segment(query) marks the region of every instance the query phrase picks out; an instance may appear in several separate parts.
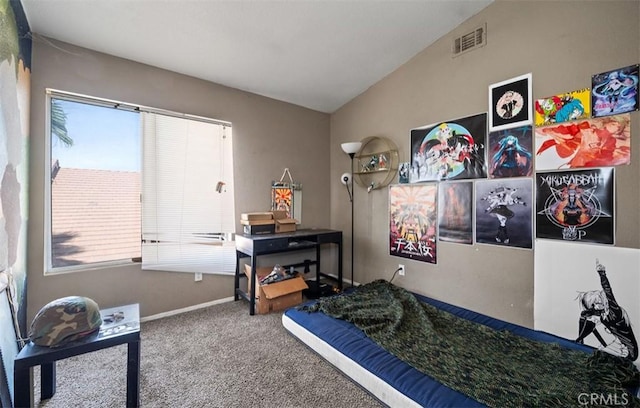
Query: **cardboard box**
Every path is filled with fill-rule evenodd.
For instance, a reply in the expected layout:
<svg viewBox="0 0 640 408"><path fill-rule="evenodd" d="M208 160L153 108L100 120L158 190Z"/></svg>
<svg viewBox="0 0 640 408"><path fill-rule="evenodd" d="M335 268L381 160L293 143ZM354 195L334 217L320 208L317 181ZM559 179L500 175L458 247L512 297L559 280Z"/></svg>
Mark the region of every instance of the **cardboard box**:
<svg viewBox="0 0 640 408"><path fill-rule="evenodd" d="M286 211L272 211L274 222L275 220L275 233L294 232L296 231L296 225L297 221L291 218L287 218L287 214Z"/></svg>
<svg viewBox="0 0 640 408"><path fill-rule="evenodd" d="M252 235L271 234L275 233L275 229L276 225L273 223L269 224L263 224L253 225L243 225L243 231L245 235Z"/></svg>
<svg viewBox="0 0 640 408"><path fill-rule="evenodd" d="M278 219L280 220L276 220L275 229L275 233L294 232L296 231L296 220L294 219Z"/></svg>
<svg viewBox="0 0 640 408"><path fill-rule="evenodd" d="M241 219L241 221L240 221L242 225L275 225L275 221L274 219L254 220L247 220Z"/></svg>
<svg viewBox="0 0 640 408"><path fill-rule="evenodd" d="M300 276L282 281L273 283L266 285L260 285L260 279L273 271L273 267L258 267L256 270L256 279L254 283L256 286L256 314L265 314L277 311L281 311L299 304L302 302L302 291L309 288L304 279ZM250 278L251 276L251 265L245 264L245 273L248 278L248 293L250 293L252 283Z"/></svg>
<svg viewBox="0 0 640 408"><path fill-rule="evenodd" d="M271 220L273 219L273 213L271 212L252 212L250 213L242 213L241 216L241 220L250 221Z"/></svg>

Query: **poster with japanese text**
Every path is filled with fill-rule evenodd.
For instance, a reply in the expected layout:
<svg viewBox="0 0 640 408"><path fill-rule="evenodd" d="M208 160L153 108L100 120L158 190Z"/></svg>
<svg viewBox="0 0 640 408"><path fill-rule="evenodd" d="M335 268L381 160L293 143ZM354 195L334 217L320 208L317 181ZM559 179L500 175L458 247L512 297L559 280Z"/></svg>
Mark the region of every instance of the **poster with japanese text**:
<svg viewBox="0 0 640 408"><path fill-rule="evenodd" d="M475 204L476 211L475 242L510 247L532 249L532 178L507 178L494 180L476 181Z"/></svg>
<svg viewBox="0 0 640 408"><path fill-rule="evenodd" d="M475 115L450 121L442 122L411 130L411 165L409 177L410 183L459 179L465 179L486 178L485 148L487 135L486 126L486 112Z"/></svg>
<svg viewBox="0 0 640 408"><path fill-rule="evenodd" d="M458 182L443 182L439 183L438 199L438 236L440 241L451 242L465 244L473 244L473 238L472 212L473 204L473 183L470 181L462 181Z"/></svg>
<svg viewBox="0 0 640 408"><path fill-rule="evenodd" d="M408 184L390 185L389 190L390 234L390 255L436 264L437 260L437 247L436 243L437 227L437 195L438 187L436 183L426 183L414 185Z"/></svg>
<svg viewBox="0 0 640 408"><path fill-rule="evenodd" d="M591 88L586 88L579 90L573 91L538 99L535 100L535 118L534 122L536 126L543 126L575 120L589 118L591 114L591 103L590 99L591 93Z"/></svg>
<svg viewBox="0 0 640 408"><path fill-rule="evenodd" d="M536 237L550 239L588 243L607 244L614 244L614 168L600 168L594 169L536 173Z"/></svg>
<svg viewBox="0 0 640 408"><path fill-rule="evenodd" d="M594 167L604 167L629 164L631 157L631 141L630 114L618 115L591 119L544 127L536 128L535 133L536 155L535 170L553 170Z"/></svg>

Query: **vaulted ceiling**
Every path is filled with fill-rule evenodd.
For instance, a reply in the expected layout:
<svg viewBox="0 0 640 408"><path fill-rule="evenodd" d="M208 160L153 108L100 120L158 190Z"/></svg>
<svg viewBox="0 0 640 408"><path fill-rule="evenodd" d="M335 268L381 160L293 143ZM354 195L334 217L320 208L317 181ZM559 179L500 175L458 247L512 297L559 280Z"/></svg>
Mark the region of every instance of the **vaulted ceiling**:
<svg viewBox="0 0 640 408"><path fill-rule="evenodd" d="M429 45L490 4L494 0L348 0L340 1L318 0L294 0L282 1L260 0L20 0L35 38L40 35L109 54L177 72L327 113L333 112L406 62Z"/></svg>

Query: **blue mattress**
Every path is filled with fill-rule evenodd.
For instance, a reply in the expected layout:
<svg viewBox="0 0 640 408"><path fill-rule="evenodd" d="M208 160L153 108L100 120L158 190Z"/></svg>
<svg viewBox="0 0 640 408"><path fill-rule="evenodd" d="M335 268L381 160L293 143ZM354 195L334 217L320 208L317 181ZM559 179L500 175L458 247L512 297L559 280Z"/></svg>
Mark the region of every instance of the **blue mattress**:
<svg viewBox="0 0 640 408"><path fill-rule="evenodd" d="M370 339L360 330L349 322L330 317L320 312L310 313L291 308L283 314L283 322L288 319L323 341L342 355L387 384L394 390L423 407L482 407L485 406L459 392L449 388L390 354ZM508 330L520 336L539 341L556 343L563 347L591 353L593 349L553 335L510 323L417 294L418 299L462 318L491 327L497 330ZM393 399L380 398L380 393L371 392L383 402L389 404ZM304 342L306 341L288 328L288 321L284 328ZM367 384L360 383L367 390Z"/></svg>

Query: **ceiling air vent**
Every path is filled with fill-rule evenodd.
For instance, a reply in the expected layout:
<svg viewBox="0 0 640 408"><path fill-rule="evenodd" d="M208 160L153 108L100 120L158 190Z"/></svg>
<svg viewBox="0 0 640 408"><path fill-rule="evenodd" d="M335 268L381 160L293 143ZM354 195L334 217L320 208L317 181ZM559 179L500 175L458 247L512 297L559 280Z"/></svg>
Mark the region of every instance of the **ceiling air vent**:
<svg viewBox="0 0 640 408"><path fill-rule="evenodd" d="M486 25L479 27L472 31L459 37L454 39L453 50L453 55L454 57L466 52L473 50L480 47L484 46L486 42Z"/></svg>

